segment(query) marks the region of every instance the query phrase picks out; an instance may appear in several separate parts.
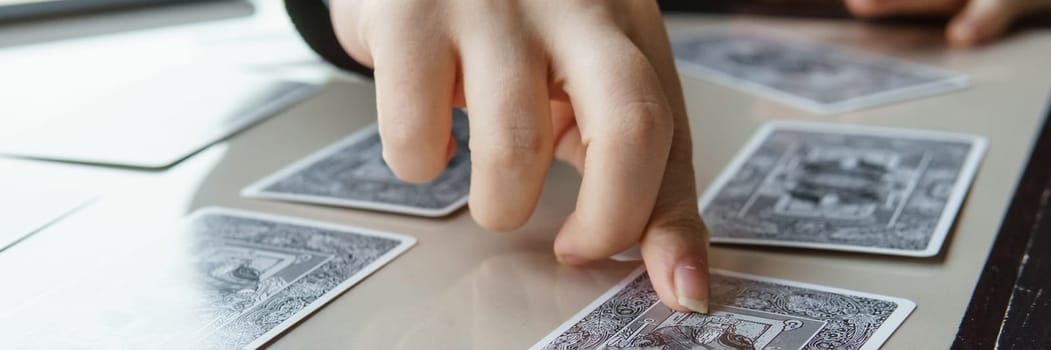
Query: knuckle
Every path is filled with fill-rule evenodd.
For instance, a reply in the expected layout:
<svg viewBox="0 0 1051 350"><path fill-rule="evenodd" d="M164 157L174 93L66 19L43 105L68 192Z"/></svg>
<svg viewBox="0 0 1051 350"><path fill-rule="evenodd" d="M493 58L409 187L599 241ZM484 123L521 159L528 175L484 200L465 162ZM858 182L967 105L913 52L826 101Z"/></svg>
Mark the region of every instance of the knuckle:
<svg viewBox="0 0 1051 350"><path fill-rule="evenodd" d="M694 210L682 209L673 209L654 219L649 228L644 239L653 245L667 249L672 249L676 250L681 249L683 244L692 242L698 244L706 244L708 237L708 230L698 212Z"/></svg>
<svg viewBox="0 0 1051 350"><path fill-rule="evenodd" d="M608 220L597 222L593 219L574 213L567 220L555 243L556 254L563 256L572 256L584 261L592 261L606 258L623 251L640 242L643 228L626 223L614 223Z"/></svg>
<svg viewBox="0 0 1051 350"><path fill-rule="evenodd" d="M654 213L650 224L651 228L655 228L670 231L694 231L700 229L704 229L704 224L699 212L696 201L691 198L696 198L693 190L684 188L675 191L682 194L690 193L675 200L659 200L654 209Z"/></svg>
<svg viewBox="0 0 1051 350"><path fill-rule="evenodd" d="M609 257L630 247L634 244L638 242L638 236L630 232L617 230L599 239L588 240L587 243L581 246L582 251L577 253L587 258L594 259L600 259Z"/></svg>
<svg viewBox="0 0 1051 350"><path fill-rule="evenodd" d="M670 140L673 130L670 110L666 104L648 101L639 101L625 104L617 109L616 113L622 116L617 122L611 124L613 137L623 143L634 146L649 146Z"/></svg>
<svg viewBox="0 0 1051 350"><path fill-rule="evenodd" d="M578 234L574 240L577 244L571 246L577 251L571 252L578 256L593 260L606 258L622 251L639 242L639 239L642 234L641 228L633 228L628 225L615 226L611 225L588 225L584 222L585 226L581 226L587 231L573 233Z"/></svg>
<svg viewBox="0 0 1051 350"><path fill-rule="evenodd" d="M432 181L441 174L445 167L445 154L447 147L447 133L433 132L438 129L428 129L422 125L427 123L382 119L379 130L383 160L399 179L412 183L424 183Z"/></svg>
<svg viewBox="0 0 1051 350"><path fill-rule="evenodd" d="M553 147L550 140L543 133L531 128L514 128L509 131L508 146L506 146L509 151L518 155L537 157L541 155L546 151Z"/></svg>
<svg viewBox="0 0 1051 350"><path fill-rule="evenodd" d="M865 0L848 0L846 3L848 9L853 15L861 17L874 17L878 15L882 9L880 2Z"/></svg>
<svg viewBox="0 0 1051 350"><path fill-rule="evenodd" d="M428 13L433 9L431 4L435 1L421 0L373 0L367 2L372 12L369 14L379 17L388 16L393 19L408 19Z"/></svg>
<svg viewBox="0 0 1051 350"><path fill-rule="evenodd" d="M651 229L654 232L671 234L692 233L698 233L707 232L707 228L698 213L682 211L669 215L664 219L659 221L655 221Z"/></svg>
<svg viewBox="0 0 1051 350"><path fill-rule="evenodd" d="M532 129L517 128L509 131L505 137L483 138L471 138L472 161L480 166L496 168L531 167L544 161L553 148L553 142L542 133ZM483 143L474 140L487 141Z"/></svg>
<svg viewBox="0 0 1051 350"><path fill-rule="evenodd" d="M361 19L365 29L364 36L369 41L378 44L399 45L398 41L410 37L417 36L421 33L437 30L442 23L441 18L432 14L440 11L439 1L419 0L377 0L367 2L362 5L363 9Z"/></svg>

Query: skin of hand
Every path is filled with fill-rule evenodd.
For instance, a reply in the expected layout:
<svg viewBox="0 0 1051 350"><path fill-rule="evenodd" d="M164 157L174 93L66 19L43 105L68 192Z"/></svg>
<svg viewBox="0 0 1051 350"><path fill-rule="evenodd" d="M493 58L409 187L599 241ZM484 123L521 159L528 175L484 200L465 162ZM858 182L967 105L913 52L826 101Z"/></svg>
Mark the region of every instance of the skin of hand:
<svg viewBox="0 0 1051 350"><path fill-rule="evenodd" d="M524 225L534 210L553 158L569 162L583 175L576 208L563 225L554 243L554 252L562 264L579 265L606 258L638 244L655 290L664 304L679 311L708 312L708 233L698 213L690 134L684 99L660 11L655 1L623 0L529 0L507 1L461 0L334 0L330 3L335 30L343 48L356 60L375 69L379 129L387 163L398 177L408 182L428 182L440 175L456 148L450 133L452 107L467 107L471 127L472 175L469 204L473 218L482 226L493 231L509 231Z"/></svg>
<svg viewBox="0 0 1051 350"><path fill-rule="evenodd" d="M953 15L946 31L947 40L954 46L969 47L991 41L1004 33L1013 21L1027 14L1045 10L1051 10L1051 0L845 0L847 7L854 15L873 18L901 15Z"/></svg>

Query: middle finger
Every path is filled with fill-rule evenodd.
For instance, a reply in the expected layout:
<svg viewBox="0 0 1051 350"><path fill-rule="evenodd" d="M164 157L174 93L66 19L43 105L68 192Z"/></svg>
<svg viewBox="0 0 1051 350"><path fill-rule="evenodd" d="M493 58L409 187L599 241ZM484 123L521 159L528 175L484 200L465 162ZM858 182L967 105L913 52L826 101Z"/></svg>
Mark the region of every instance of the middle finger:
<svg viewBox="0 0 1051 350"><path fill-rule="evenodd" d="M525 223L533 212L553 157L553 137L548 100L546 59L540 46L530 38L528 31L520 30L524 27L515 2L481 2L485 3L462 13L468 13L470 25L459 31L464 91L471 127L472 177L469 203L472 215L479 224L491 230L503 231L515 229Z"/></svg>

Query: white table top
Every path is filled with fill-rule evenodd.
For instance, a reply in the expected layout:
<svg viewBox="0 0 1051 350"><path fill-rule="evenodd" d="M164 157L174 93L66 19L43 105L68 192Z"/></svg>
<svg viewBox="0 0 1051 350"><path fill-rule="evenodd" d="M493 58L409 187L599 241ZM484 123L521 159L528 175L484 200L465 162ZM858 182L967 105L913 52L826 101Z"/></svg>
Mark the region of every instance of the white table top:
<svg viewBox="0 0 1051 350"><path fill-rule="evenodd" d="M19 322L41 321L31 307L20 309L69 277L95 272L117 262L116 256L154 240L184 214L204 206L223 206L355 225L417 236L418 245L276 340L274 348L373 348L396 349L437 348L524 348L534 343L634 269L638 264L609 262L586 268L559 267L550 249L554 233L573 206L579 179L568 165L553 167L538 209L527 226L512 234L488 233L473 223L466 209L438 220L345 209L240 198L240 188L374 121L374 95L370 83L336 78L317 96L167 170L155 172L0 158L0 172L6 180L80 187L102 195L98 201L0 254L1 310L15 310ZM796 20L749 17L694 16L668 18L671 29L699 26L766 26L829 43L880 52L969 74L975 85L964 91L832 116L819 116L749 94L690 77L683 77L694 135L697 182L702 192L763 121L803 120L936 129L981 134L988 138L990 147L942 254L930 259L768 248L715 246L711 254L713 267L906 298L917 302L917 309L887 343L887 348L945 348L951 343L1037 130L1051 89L1051 70L1046 69L1051 52L1051 31L1020 33L991 46L972 51L947 49L940 40L941 30L918 28L883 28L851 21ZM87 280L79 288L90 289L95 281ZM0 329L10 329L18 324L0 324Z"/></svg>

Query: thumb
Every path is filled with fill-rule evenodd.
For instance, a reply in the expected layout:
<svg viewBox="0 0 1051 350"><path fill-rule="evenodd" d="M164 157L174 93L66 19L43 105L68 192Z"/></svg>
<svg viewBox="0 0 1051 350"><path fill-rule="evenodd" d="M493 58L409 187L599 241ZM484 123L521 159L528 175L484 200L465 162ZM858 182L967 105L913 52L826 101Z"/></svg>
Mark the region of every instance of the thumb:
<svg viewBox="0 0 1051 350"><path fill-rule="evenodd" d="M1006 30L1019 11L1017 2L997 0L973 0L968 2L964 9L953 18L948 26L946 35L950 43L955 46L968 47L977 45L999 36Z"/></svg>
<svg viewBox="0 0 1051 350"><path fill-rule="evenodd" d="M708 233L698 213L696 202L689 201L673 207L658 207L640 243L641 253L654 288L662 302L669 307L680 311L709 312Z"/></svg>

